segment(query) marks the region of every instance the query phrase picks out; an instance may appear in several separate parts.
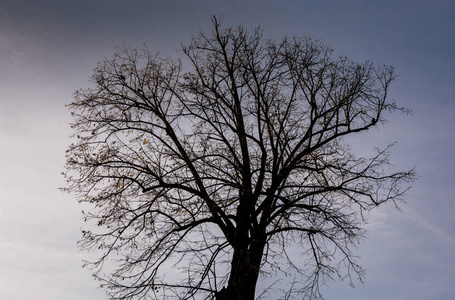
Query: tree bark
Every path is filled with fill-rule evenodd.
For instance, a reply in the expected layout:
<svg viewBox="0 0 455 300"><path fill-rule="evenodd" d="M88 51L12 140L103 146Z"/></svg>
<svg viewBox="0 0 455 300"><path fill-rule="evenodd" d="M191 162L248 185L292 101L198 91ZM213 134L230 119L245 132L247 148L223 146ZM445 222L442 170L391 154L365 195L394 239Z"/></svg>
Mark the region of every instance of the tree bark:
<svg viewBox="0 0 455 300"><path fill-rule="evenodd" d="M216 295L216 300L255 300L255 291L262 259L263 251L265 244L265 238L249 237L249 247L238 247L234 248L234 253L231 266L231 271L227 287L223 287Z"/></svg>

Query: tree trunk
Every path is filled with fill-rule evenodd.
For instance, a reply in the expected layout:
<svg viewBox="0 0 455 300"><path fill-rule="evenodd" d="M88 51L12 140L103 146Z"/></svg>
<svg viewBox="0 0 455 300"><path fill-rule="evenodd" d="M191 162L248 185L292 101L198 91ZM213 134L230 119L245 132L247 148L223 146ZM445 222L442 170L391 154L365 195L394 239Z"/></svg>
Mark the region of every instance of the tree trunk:
<svg viewBox="0 0 455 300"><path fill-rule="evenodd" d="M258 240L253 238L249 248L242 248L244 249L235 248L231 268L230 276L227 287L223 287L216 295L216 300L255 300L255 295L256 283L257 283L262 256L265 243L265 239Z"/></svg>

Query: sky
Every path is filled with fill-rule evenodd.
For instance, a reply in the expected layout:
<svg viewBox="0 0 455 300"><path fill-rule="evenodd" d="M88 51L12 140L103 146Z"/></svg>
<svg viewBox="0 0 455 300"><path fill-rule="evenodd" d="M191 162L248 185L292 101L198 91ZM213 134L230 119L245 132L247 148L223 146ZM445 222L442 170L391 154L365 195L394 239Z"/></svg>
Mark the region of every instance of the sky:
<svg viewBox="0 0 455 300"><path fill-rule="evenodd" d="M179 56L179 46L188 42L193 34L211 29L210 17L224 15L224 26L243 26L252 30L260 25L265 35L278 39L287 36L308 36L332 46L338 55L346 55L356 61L370 60L379 65L393 65L398 75L389 92L398 104L413 110L412 116L392 115L387 125L358 138L355 144L359 152L397 141L390 160L399 171L416 167L418 178L413 184L400 211L391 206L381 207L368 215L367 237L355 250L361 265L367 270L365 283L352 288L345 282L329 281L323 289L326 300L455 300L455 177L453 173L455 162L455 5L454 0L410 1L367 0L361 1L222 0L163 1L141 0L54 0L0 0L0 299L9 300L35 299L46 300L105 299L104 292L92 278L89 270L81 268L82 261L97 253L81 253L77 247L82 226L81 207L72 196L58 191L65 183L61 173L64 169L65 151L71 142L70 115L65 105L71 102L75 90L90 87L89 79L97 63L112 55L121 44L140 48L143 44L165 56Z"/></svg>

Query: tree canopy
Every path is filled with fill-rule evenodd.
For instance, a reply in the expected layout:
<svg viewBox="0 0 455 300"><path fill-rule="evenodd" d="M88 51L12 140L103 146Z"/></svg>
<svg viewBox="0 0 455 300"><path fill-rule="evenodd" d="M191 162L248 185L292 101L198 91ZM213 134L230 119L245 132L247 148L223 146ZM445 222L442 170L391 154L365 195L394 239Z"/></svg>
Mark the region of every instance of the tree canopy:
<svg viewBox="0 0 455 300"><path fill-rule="evenodd" d="M72 115L75 141L67 150L67 190L76 195L79 201L89 203L90 210L83 214L91 229L84 230L80 245L85 250L97 249L98 259L88 263L112 299L254 299L259 296L256 286L260 276L290 276L290 284L280 283L286 298L320 298L319 284L329 278L363 278L365 272L356 261L351 249L363 235L364 212L384 203L401 201L408 187L402 185L414 178L413 170L394 172L389 166L389 146L379 150L370 158L354 153L344 137L367 131L386 121L386 112L407 112L388 97L388 89L395 77L392 67L376 66L370 62L356 63L345 57L336 57L330 47L309 38L284 38L279 41L264 38L261 30L248 31L242 27L223 27L214 17L212 33L195 35L188 45L182 47L182 60L164 58L145 49L139 51L126 47L109 59L98 65L92 78L95 87L76 92L74 102L69 105Z"/></svg>

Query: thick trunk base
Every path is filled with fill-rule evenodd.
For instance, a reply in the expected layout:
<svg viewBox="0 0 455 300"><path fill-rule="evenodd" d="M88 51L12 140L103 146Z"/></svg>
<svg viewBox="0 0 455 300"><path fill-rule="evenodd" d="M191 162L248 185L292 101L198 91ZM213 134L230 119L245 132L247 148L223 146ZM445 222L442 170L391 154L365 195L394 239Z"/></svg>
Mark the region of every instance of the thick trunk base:
<svg viewBox="0 0 455 300"><path fill-rule="evenodd" d="M255 289L253 283L247 291L243 288L232 287L224 288L218 292L216 296L216 300L254 300L254 291Z"/></svg>

